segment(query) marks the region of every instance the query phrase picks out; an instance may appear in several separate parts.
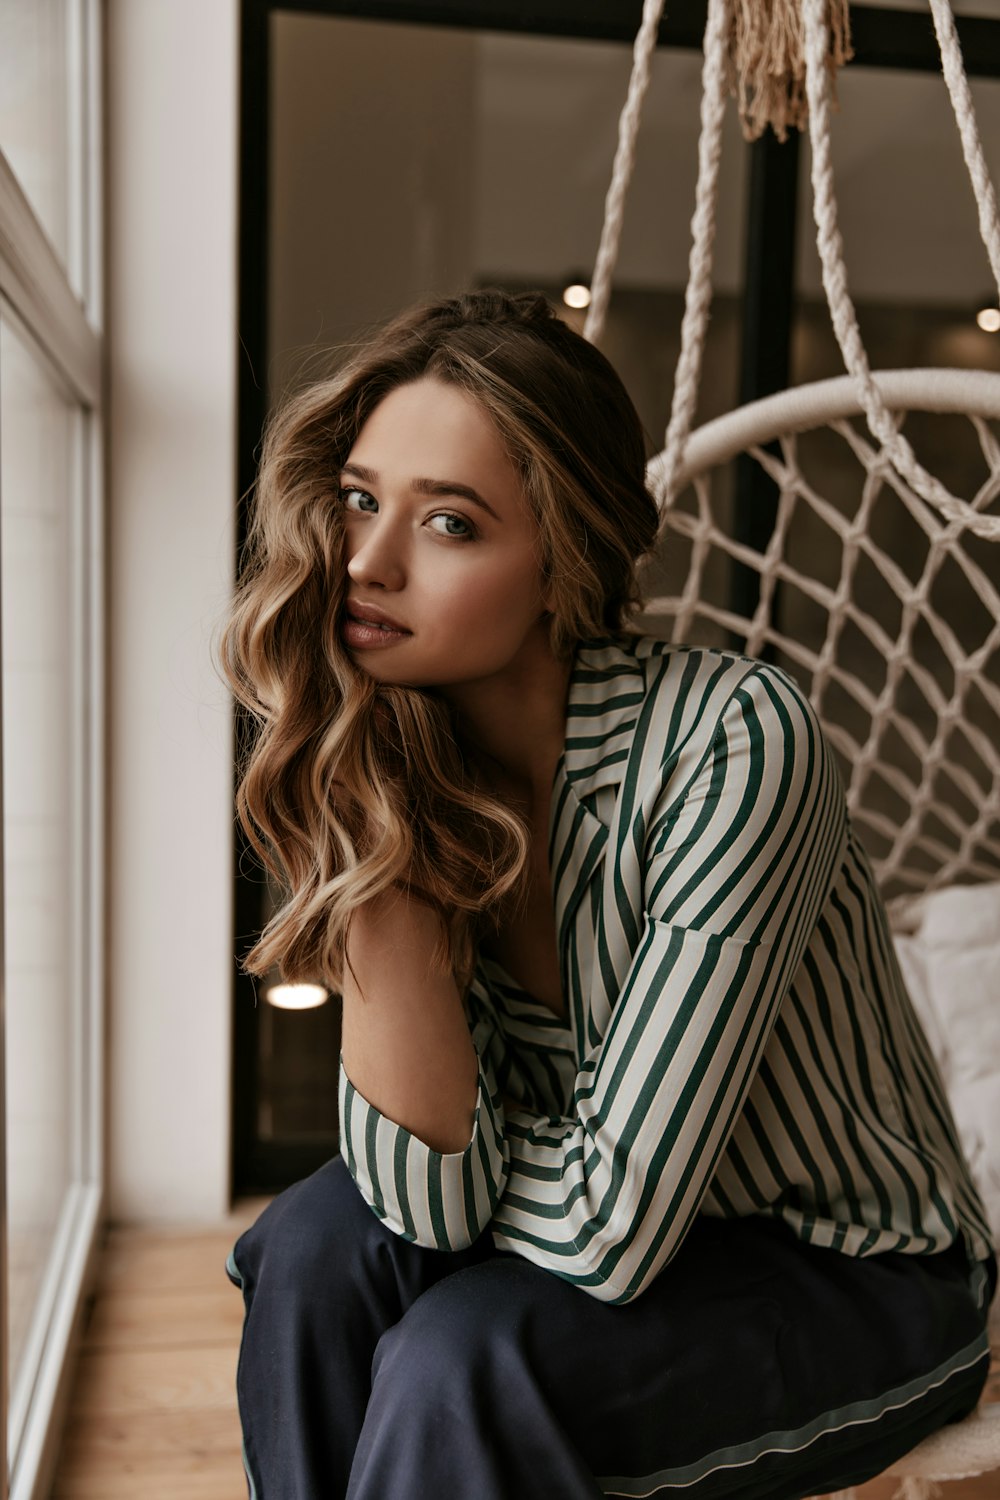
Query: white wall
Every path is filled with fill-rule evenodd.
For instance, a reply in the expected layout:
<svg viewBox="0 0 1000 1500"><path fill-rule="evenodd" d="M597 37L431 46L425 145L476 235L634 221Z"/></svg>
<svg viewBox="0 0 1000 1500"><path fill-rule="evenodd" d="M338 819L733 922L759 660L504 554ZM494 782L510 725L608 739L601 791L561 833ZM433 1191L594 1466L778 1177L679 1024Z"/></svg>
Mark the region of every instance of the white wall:
<svg viewBox="0 0 1000 1500"><path fill-rule="evenodd" d="M231 0L108 0L110 483L109 1072L109 1216L112 1221L186 1221L215 1219L229 1208L232 840L231 716L228 695L210 665L210 637L231 590L234 555L238 2Z"/></svg>

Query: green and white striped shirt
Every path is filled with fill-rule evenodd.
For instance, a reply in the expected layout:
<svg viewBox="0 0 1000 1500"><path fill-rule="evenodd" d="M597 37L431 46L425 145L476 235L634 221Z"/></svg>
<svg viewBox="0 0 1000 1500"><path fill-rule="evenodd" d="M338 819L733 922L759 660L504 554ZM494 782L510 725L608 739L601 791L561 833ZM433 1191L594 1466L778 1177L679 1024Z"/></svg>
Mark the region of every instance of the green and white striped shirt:
<svg viewBox="0 0 1000 1500"><path fill-rule="evenodd" d="M554 910L567 1014L565 1022L525 991L496 963L482 956L465 1003L481 1070L473 1136L464 1152L440 1154L370 1106L340 1069L341 1149L358 1188L387 1227L420 1245L460 1250L488 1227L497 1248L513 1251L611 1303L639 1296L675 1254L696 1214L780 1216L804 1240L859 1256L895 1249L918 1254L945 1249L961 1232L975 1261L992 1253L991 1228L968 1171L937 1068L905 990L868 861L849 824L839 772L810 705L783 671L735 653L677 647L645 637L586 642L577 651L569 689L565 747L554 780L550 844Z"/></svg>

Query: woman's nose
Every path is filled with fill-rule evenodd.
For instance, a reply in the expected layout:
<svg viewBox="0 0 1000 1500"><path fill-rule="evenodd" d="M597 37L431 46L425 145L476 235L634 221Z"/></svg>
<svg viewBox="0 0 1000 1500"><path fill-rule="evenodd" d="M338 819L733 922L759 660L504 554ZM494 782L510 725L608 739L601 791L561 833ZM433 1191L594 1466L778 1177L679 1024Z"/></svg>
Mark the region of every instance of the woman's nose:
<svg viewBox="0 0 1000 1500"><path fill-rule="evenodd" d="M355 583L370 587L381 587L391 591L399 591L405 579L405 569L399 539L393 535L393 528L383 525L367 525L361 537L349 539L348 574Z"/></svg>

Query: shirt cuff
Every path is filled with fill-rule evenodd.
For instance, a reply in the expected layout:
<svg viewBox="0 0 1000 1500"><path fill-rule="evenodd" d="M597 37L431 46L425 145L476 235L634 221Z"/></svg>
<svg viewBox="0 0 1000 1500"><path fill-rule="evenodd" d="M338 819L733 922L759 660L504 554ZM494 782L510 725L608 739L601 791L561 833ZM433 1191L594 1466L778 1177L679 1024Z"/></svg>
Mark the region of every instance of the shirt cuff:
<svg viewBox="0 0 1000 1500"><path fill-rule="evenodd" d="M385 1225L405 1239L429 1248L454 1251L468 1248L488 1225L507 1180L508 1158L499 1096L493 1100L480 1067L472 1137L463 1152L439 1153L403 1127L388 1119L351 1084L341 1059L339 1081L340 1149L359 1191Z"/></svg>

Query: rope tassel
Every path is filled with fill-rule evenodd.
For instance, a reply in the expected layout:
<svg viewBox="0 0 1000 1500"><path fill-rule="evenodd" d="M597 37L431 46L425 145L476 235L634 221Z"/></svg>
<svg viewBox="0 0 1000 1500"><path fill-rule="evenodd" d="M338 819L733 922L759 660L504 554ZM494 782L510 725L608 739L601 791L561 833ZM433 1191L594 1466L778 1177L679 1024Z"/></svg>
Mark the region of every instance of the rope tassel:
<svg viewBox="0 0 1000 1500"><path fill-rule="evenodd" d="M808 111L802 0L733 0L727 68L727 85L730 93L736 96L744 136L749 142L761 137L769 123L780 141L785 141L789 128L805 129ZM835 71L854 56L850 36L848 0L829 0L829 49L827 60L834 100L836 104Z"/></svg>

